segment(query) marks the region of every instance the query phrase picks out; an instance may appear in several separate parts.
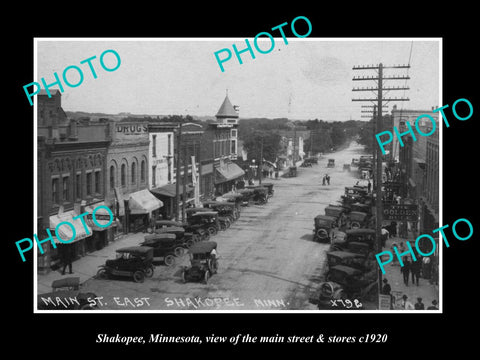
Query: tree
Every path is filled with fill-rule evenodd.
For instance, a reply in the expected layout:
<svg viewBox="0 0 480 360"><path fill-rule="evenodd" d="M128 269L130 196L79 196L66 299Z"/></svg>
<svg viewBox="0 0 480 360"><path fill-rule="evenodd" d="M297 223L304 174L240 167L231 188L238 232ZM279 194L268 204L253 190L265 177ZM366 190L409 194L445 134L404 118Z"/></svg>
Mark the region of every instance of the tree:
<svg viewBox="0 0 480 360"><path fill-rule="evenodd" d="M275 133L265 132L254 132L247 138L246 138L243 145L246 150L248 154L248 159L255 159L257 163L260 163L260 155L262 151L262 140L263 142L263 158L270 161L274 162L280 149L281 136Z"/></svg>

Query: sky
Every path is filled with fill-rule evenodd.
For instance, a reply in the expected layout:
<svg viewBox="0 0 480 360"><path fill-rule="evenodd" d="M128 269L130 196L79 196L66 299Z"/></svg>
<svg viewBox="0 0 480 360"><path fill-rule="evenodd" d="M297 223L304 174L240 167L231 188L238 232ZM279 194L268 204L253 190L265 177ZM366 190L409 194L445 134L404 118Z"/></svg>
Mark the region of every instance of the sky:
<svg viewBox="0 0 480 360"><path fill-rule="evenodd" d="M384 75L409 75L411 80L388 80L383 86L409 86L410 90L392 91L383 96L409 97L409 102L396 102L398 108L424 110L440 106L441 41L435 38L429 39L378 39L288 38L288 44L280 37L275 39L273 51L263 55L254 48L253 39L249 39L255 55L254 60L248 51L241 54L243 64L239 63L233 51L232 43L240 50L246 48L245 38L191 39L178 38L140 39L68 39L36 39L37 54L34 81L40 82L43 77L48 84L54 82L54 71L61 77L65 68L74 64L82 69L84 80L78 87L63 86L62 106L65 111L99 112L113 114L128 112L134 114L215 116L227 93L233 105L239 106L240 118L262 117L298 120L317 119L341 121L361 118L361 105L372 105L368 102L352 102L352 98L375 97L372 91L353 92L352 87L375 87L374 81L352 81L352 76L375 76L375 70L353 71L351 67L361 65L394 65L410 63L411 69L384 69ZM116 71L109 72L103 70L99 62L100 54L109 49L116 50L122 62ZM233 53L231 59L223 63L225 71L221 71L214 54L225 47ZM267 37L260 37L257 45L265 51L273 45ZM92 63L98 76L94 79L88 65L79 62L96 55ZM115 66L115 58L110 52L103 57L108 68ZM79 80L76 70L69 70L67 78L73 84ZM218 56L227 56L225 51ZM388 112L394 103L390 102Z"/></svg>

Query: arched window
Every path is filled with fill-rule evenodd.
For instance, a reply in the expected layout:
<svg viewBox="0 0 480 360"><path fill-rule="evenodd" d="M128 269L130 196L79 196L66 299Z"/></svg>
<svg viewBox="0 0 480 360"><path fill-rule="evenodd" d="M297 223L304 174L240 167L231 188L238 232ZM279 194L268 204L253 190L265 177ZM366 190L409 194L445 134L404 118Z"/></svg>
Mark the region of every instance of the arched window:
<svg viewBox="0 0 480 360"><path fill-rule="evenodd" d="M145 177L146 173L145 173L146 171L145 160L142 160L141 165L141 182L145 182Z"/></svg>
<svg viewBox="0 0 480 360"><path fill-rule="evenodd" d="M133 162L131 168L131 183L134 184L136 183L136 164L137 163Z"/></svg>
<svg viewBox="0 0 480 360"><path fill-rule="evenodd" d="M126 186L126 166L127 165L123 164L121 166L121 186Z"/></svg>
<svg viewBox="0 0 480 360"><path fill-rule="evenodd" d="M110 189L114 189L115 187L115 167L112 165L110 168Z"/></svg>

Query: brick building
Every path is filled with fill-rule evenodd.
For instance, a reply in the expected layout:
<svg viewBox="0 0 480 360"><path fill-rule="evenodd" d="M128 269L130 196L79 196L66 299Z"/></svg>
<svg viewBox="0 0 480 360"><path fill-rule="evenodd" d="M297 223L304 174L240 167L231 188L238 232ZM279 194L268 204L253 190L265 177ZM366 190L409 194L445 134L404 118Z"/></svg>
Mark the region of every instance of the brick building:
<svg viewBox="0 0 480 360"><path fill-rule="evenodd" d="M80 122L75 120L68 121L61 106L60 91L52 93L52 98L42 95L38 96L37 158L37 234L39 239L48 238L47 229L54 235L56 226L64 220L74 224L76 235L66 246L54 236L55 248L48 242L43 243L43 255L38 251L38 271L47 272L54 266L60 264L61 251L67 247L77 257L100 248L113 239L114 224L108 228L98 228L91 219L86 218L86 229L80 219L72 219L86 211L91 213L95 207L102 205L105 198L105 182L107 149L111 140L108 130L109 126L106 122L92 123L86 120ZM62 240L70 240L74 234L63 226L58 228Z"/></svg>

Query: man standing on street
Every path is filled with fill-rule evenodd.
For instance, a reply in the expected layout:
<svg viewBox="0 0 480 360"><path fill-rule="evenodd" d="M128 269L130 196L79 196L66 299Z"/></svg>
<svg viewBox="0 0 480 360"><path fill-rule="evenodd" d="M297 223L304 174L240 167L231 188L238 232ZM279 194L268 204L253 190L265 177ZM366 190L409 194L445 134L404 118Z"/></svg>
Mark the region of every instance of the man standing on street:
<svg viewBox="0 0 480 360"><path fill-rule="evenodd" d="M401 268L401 272L402 272L405 285L408 286L409 275L410 273L411 267L411 263L408 257L407 257L404 262L403 268L402 266Z"/></svg>
<svg viewBox="0 0 480 360"><path fill-rule="evenodd" d="M69 274L73 274L72 270L73 250L73 246L71 245L62 245L63 248L62 255L63 266L62 275L65 275L65 271L67 266L69 267Z"/></svg>
<svg viewBox="0 0 480 360"><path fill-rule="evenodd" d="M417 286L419 285L419 280L422 264L419 258L418 260L411 263L410 269L412 276L412 284L415 284L415 281Z"/></svg>

